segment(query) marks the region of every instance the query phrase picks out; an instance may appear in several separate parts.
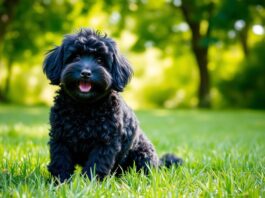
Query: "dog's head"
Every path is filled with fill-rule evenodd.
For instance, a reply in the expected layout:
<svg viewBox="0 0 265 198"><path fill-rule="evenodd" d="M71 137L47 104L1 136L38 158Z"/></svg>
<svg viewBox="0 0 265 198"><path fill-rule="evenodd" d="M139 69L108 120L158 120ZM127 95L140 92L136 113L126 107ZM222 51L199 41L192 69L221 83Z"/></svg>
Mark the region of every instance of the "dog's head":
<svg viewBox="0 0 265 198"><path fill-rule="evenodd" d="M56 47L49 52L44 60L43 69L48 78L53 85L62 85L63 89L74 99L88 102L92 102L97 100L113 90L120 92L122 91L128 82L132 74L132 69L127 61L118 51L115 42L107 36L89 29L82 29L76 34L66 35L61 46Z"/></svg>

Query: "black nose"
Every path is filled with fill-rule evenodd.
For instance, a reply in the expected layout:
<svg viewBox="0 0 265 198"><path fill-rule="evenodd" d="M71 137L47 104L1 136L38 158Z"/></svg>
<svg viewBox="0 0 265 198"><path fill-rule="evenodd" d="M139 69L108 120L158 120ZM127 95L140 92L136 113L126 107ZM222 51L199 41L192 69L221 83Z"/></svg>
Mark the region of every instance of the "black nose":
<svg viewBox="0 0 265 198"><path fill-rule="evenodd" d="M89 78L91 75L91 71L87 69L83 69L85 70L82 70L80 76L84 78Z"/></svg>

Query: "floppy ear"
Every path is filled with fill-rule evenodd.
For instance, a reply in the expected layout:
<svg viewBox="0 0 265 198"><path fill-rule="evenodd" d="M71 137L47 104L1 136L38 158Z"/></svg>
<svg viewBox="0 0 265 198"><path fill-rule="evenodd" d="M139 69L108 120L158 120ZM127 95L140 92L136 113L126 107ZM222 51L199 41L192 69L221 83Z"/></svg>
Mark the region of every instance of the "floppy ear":
<svg viewBox="0 0 265 198"><path fill-rule="evenodd" d="M117 91L121 92L127 84L129 81L133 73L132 67L130 65L126 59L126 58L119 54L115 48L113 55L112 72L112 88Z"/></svg>
<svg viewBox="0 0 265 198"><path fill-rule="evenodd" d="M43 70L47 77L50 81L52 85L59 85L60 83L60 77L63 66L64 53L63 52L63 45L61 46L55 47L55 48L49 51L44 61L43 66Z"/></svg>

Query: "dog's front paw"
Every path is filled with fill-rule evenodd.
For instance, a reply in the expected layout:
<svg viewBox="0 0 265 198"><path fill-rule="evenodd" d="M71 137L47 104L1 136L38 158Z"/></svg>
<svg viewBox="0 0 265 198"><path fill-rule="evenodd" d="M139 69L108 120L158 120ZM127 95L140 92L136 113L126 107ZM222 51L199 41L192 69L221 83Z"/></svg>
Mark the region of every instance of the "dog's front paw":
<svg viewBox="0 0 265 198"><path fill-rule="evenodd" d="M56 176L56 178L60 181L58 182L63 183L69 181L69 180L71 176L71 175L66 173L62 173Z"/></svg>
<svg viewBox="0 0 265 198"><path fill-rule="evenodd" d="M60 181L58 182L63 183L69 180L71 176L71 172L69 171L65 171L59 170L55 168L50 165L48 166L48 170L51 174L56 180L57 182Z"/></svg>
<svg viewBox="0 0 265 198"><path fill-rule="evenodd" d="M100 171L95 168L91 167L84 167L82 171L83 175L87 176L91 181L93 177L94 178L95 178L101 181L108 175L108 172L106 172Z"/></svg>

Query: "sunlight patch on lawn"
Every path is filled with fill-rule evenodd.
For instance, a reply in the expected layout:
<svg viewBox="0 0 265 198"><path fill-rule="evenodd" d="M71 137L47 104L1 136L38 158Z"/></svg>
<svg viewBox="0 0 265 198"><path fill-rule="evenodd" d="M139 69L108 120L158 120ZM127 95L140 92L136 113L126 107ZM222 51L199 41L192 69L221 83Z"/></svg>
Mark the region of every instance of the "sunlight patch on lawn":
<svg viewBox="0 0 265 198"><path fill-rule="evenodd" d="M0 135L3 134L7 134L5 135L16 137L16 136L25 135L35 136L40 137L47 136L48 132L48 128L49 128L48 124L44 124L40 125L30 126L20 123L17 123L13 125L1 124L0 127Z"/></svg>

